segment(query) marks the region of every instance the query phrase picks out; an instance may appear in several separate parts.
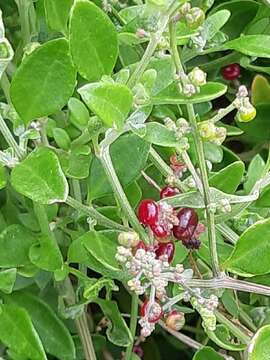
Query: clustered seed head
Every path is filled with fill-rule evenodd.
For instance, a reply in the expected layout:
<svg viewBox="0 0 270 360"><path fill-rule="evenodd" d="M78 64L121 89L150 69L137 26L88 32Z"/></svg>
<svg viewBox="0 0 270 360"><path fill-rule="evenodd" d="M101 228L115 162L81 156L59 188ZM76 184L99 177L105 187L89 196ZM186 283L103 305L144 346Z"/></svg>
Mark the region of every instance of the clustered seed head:
<svg viewBox="0 0 270 360"><path fill-rule="evenodd" d="M225 141L227 133L226 128L222 127L217 127L213 121L209 120L199 123L199 131L201 136L204 141L207 141L215 144L220 145Z"/></svg>

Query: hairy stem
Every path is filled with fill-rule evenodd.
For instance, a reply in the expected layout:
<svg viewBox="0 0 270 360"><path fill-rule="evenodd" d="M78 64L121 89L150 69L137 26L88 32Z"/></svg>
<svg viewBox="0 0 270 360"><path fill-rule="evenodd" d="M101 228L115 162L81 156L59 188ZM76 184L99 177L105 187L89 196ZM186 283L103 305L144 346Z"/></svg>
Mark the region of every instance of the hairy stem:
<svg viewBox="0 0 270 360"><path fill-rule="evenodd" d="M0 130L3 136L8 144L13 150L18 159L22 159L24 155L24 153L15 140L11 132L5 122L2 116L0 114Z"/></svg>
<svg viewBox="0 0 270 360"><path fill-rule="evenodd" d="M131 343L127 349L126 353L126 357L125 360L131 360L132 358L132 354L134 341L136 333L137 324L138 310L138 296L135 294L133 294L132 297L131 310L130 329L131 334L132 338L132 342Z"/></svg>
<svg viewBox="0 0 270 360"><path fill-rule="evenodd" d="M124 213L131 225L134 230L139 234L141 238L145 243L149 243L148 237L144 229L139 222L135 213L128 200L120 182L116 173L111 159L109 150L109 146L103 148L99 156L101 162L108 179L114 191L115 196Z"/></svg>
<svg viewBox="0 0 270 360"><path fill-rule="evenodd" d="M114 221L109 219L90 206L87 206L69 196L65 202L68 205L75 209L84 213L90 217L94 219L101 225L105 227L122 231L126 231L129 229L124 226Z"/></svg>
<svg viewBox="0 0 270 360"><path fill-rule="evenodd" d="M206 163L204 154L203 143L199 133L199 130L197 124L196 115L192 104L187 104L187 110L190 123L193 129L193 134L198 161L201 174L201 178L204 197L205 204L209 243L210 252L213 275L217 277L221 276L217 251L216 238L215 225L214 214L210 211L209 206L211 202L210 195L210 191ZM178 51L176 39L176 27L174 22L171 22L169 27L170 33L170 42L171 52L175 65L176 73L180 74L185 71L182 65Z"/></svg>
<svg viewBox="0 0 270 360"><path fill-rule="evenodd" d="M219 322L227 327L231 333L246 344L248 344L250 341L250 337L243 332L239 327L234 324L226 317L218 311L215 311L215 314L218 321Z"/></svg>

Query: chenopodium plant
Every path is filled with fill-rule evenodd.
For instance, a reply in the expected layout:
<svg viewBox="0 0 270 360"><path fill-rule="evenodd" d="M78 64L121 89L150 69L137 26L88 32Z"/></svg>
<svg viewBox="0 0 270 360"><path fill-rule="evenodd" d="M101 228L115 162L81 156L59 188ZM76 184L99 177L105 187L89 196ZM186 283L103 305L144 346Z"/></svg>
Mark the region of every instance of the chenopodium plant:
<svg viewBox="0 0 270 360"><path fill-rule="evenodd" d="M269 246L270 223L267 217L269 186L269 156L266 164L260 155L254 156L244 177L244 163L226 147L226 136L239 135L248 130L256 116L256 109L249 98L248 81L241 77L241 67L252 70L265 69L259 65L252 65L253 59L270 58L270 36L253 33L239 35L229 19L242 8L241 2L218 4L213 1L151 0L134 5L105 1L96 4L87 0L34 2L17 0L18 15L8 19L21 27L21 35L13 33L13 27L0 25L1 85L3 93L0 109L1 153L0 183L1 187L0 284L1 296L0 331L1 351L8 359L80 359L112 358L135 359L143 356L141 344L159 327L196 351L193 359L270 359L269 330L265 313L268 300L259 295L270 295L269 279L265 274L270 273ZM187 312L198 312L203 329L202 342L211 341L212 349L182 333ZM129 327L118 308L123 308L124 288L132 296ZM91 302L101 308L90 322L91 314L87 310ZM227 125L223 118L235 118L235 126ZM70 326L65 319L74 319L76 330ZM219 98L227 99L227 107L220 106ZM249 308L244 292L250 293L251 300ZM120 289L119 306L113 297ZM254 2L262 12L267 5ZM7 4L12 9L16 15L15 4Z"/></svg>

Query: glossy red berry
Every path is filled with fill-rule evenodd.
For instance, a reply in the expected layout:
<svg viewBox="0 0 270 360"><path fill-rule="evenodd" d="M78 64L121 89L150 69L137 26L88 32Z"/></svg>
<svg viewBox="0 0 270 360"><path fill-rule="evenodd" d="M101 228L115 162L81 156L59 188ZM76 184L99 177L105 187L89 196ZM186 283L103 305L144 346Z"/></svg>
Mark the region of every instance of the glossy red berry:
<svg viewBox="0 0 270 360"><path fill-rule="evenodd" d="M170 235L170 231L163 226L159 224L158 224L151 226L151 229L156 237L159 238L164 238Z"/></svg>
<svg viewBox="0 0 270 360"><path fill-rule="evenodd" d="M156 257L159 258L162 256L167 255L169 264L173 259L175 251L175 246L173 242L169 242L167 243L159 243L156 249L155 250Z"/></svg>
<svg viewBox="0 0 270 360"><path fill-rule="evenodd" d="M180 192L178 188L169 186L167 186L163 188L160 192L160 198L163 199L169 197L174 196L178 194Z"/></svg>
<svg viewBox="0 0 270 360"><path fill-rule="evenodd" d="M198 250L200 248L201 242L199 239L194 236L193 235L190 239L182 240L182 244L188 249L193 250Z"/></svg>
<svg viewBox="0 0 270 360"><path fill-rule="evenodd" d="M176 238L180 240L186 240L191 239L192 236L198 224L198 217L196 212L191 208L183 208L178 212L177 217L179 221L179 224L173 227L173 233Z"/></svg>
<svg viewBox="0 0 270 360"><path fill-rule="evenodd" d="M140 222L145 225L154 225L157 223L158 219L159 208L157 203L154 201L150 199L144 199L140 204L138 210L138 217Z"/></svg>
<svg viewBox="0 0 270 360"><path fill-rule="evenodd" d="M241 70L239 65L235 63L233 64L228 65L221 70L222 75L225 80L231 81L235 80L240 77L241 73Z"/></svg>
<svg viewBox="0 0 270 360"><path fill-rule="evenodd" d="M159 303L158 302L154 302L149 309L149 301L148 299L144 301L144 302L140 309L140 313L141 317L145 317L147 315L148 322L153 323L154 323L160 320L160 319L163 315L163 312L161 307Z"/></svg>

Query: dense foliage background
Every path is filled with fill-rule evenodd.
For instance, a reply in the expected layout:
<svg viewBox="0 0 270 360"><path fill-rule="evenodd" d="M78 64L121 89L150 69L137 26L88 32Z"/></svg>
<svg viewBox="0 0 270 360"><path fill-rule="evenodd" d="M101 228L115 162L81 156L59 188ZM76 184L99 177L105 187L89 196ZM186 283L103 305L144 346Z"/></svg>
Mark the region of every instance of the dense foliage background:
<svg viewBox="0 0 270 360"><path fill-rule="evenodd" d="M270 198L269 114L270 108L270 5L268 0L194 0L190 1L146 0L123 1L107 0L0 0L2 15L0 22L0 273L0 357L14 360L79 359L212 360L270 360L270 222L269 218ZM133 261L139 248L146 257L154 241L160 252L164 241L174 245L172 265L184 264L183 278L168 283L165 299L159 297L154 284L139 291L134 284L124 253L129 251L128 261ZM192 208L195 226L191 235L185 238L174 229L154 228L137 209L144 199L150 199L158 211L169 212L166 225L175 220L175 209ZM139 323L149 315L147 311L138 311L141 302L147 305L147 298L167 309L156 320L150 336L142 337ZM181 324L168 320L173 308L181 318ZM160 198L160 190L168 185L173 196Z"/></svg>

